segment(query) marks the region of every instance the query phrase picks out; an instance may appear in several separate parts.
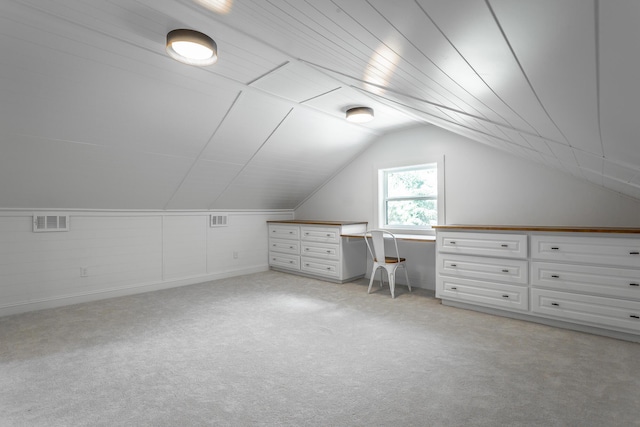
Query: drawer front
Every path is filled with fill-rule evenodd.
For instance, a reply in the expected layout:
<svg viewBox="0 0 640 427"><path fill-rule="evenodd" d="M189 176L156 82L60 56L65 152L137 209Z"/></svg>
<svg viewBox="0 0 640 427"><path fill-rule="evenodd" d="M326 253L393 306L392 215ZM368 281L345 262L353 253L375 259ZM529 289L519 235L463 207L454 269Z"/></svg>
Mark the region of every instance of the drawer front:
<svg viewBox="0 0 640 427"><path fill-rule="evenodd" d="M453 254L441 253L438 254L439 272L441 274L480 279L492 281L500 281L527 285L528 280L528 262L525 260L520 260L466 256Z"/></svg>
<svg viewBox="0 0 640 427"><path fill-rule="evenodd" d="M296 255L300 253L300 245L299 241L295 240L291 240L277 239L273 238L269 240L269 251L279 252L283 253L296 254Z"/></svg>
<svg viewBox="0 0 640 427"><path fill-rule="evenodd" d="M300 258L299 256L280 253L274 252L269 252L269 265L271 266L284 268L296 270L300 270Z"/></svg>
<svg viewBox="0 0 640 427"><path fill-rule="evenodd" d="M301 235L303 240L308 241L328 243L340 243L340 227L302 227L301 231Z"/></svg>
<svg viewBox="0 0 640 427"><path fill-rule="evenodd" d="M533 235L531 239L531 246L532 258L542 260L581 262L584 263L636 267L640 268L640 239L626 238L557 236Z"/></svg>
<svg viewBox="0 0 640 427"><path fill-rule="evenodd" d="M561 319L595 326L640 332L640 302L586 295L574 294L543 289L532 288L531 293L531 300L532 312Z"/></svg>
<svg viewBox="0 0 640 427"><path fill-rule="evenodd" d="M340 274L339 269L339 262L318 259L316 258L302 257L301 269L302 271L322 276L330 277L335 278L339 278Z"/></svg>
<svg viewBox="0 0 640 427"><path fill-rule="evenodd" d="M302 242L301 246L302 248L302 255L311 257L315 257L332 260L340 260L340 246L336 244L316 243L312 243Z"/></svg>
<svg viewBox="0 0 640 427"><path fill-rule="evenodd" d="M293 225L289 225L269 224L269 235L271 238L292 239L299 239L300 231L300 227Z"/></svg>
<svg viewBox="0 0 640 427"><path fill-rule="evenodd" d="M526 259L528 254L527 241L527 235L511 234L485 233L447 232L437 232L437 245L440 252L470 255L477 255L497 257L515 258Z"/></svg>
<svg viewBox="0 0 640 427"><path fill-rule="evenodd" d="M544 287L559 291L568 291L602 295L612 297L640 300L640 270L634 270L619 268L540 262L531 262L531 285L537 287Z"/></svg>
<svg viewBox="0 0 640 427"><path fill-rule="evenodd" d="M528 311L528 288L523 286L511 285L474 280L455 277L449 277L439 276L436 288L438 292L436 296L439 298L452 300L515 311Z"/></svg>

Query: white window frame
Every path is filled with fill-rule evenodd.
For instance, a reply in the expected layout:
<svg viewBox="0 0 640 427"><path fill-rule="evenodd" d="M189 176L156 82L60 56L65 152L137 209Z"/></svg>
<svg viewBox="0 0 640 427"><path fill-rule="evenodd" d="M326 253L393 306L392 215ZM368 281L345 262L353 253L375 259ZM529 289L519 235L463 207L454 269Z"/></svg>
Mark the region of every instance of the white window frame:
<svg viewBox="0 0 640 427"><path fill-rule="evenodd" d="M434 235L436 230L429 226L389 226L385 224L386 213L385 210L386 199L384 178L386 172L396 170L408 170L431 166L435 164L437 171L437 213L438 217L437 221L438 225L446 224L445 211L445 206L444 156L441 156L436 159L427 159L432 160L418 163L387 163L378 165L375 169L375 179L377 190L375 200L375 224L377 224L377 228L385 229L396 233Z"/></svg>

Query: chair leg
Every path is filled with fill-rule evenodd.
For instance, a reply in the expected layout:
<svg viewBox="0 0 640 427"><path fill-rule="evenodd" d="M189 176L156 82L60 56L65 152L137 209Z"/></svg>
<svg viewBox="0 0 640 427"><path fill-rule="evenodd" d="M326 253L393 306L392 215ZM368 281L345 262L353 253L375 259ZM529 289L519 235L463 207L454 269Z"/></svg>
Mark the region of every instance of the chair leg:
<svg viewBox="0 0 640 427"><path fill-rule="evenodd" d="M395 270L392 272L388 271L389 281L390 290L392 298L395 298L395 294L394 296L395 290Z"/></svg>
<svg viewBox="0 0 640 427"><path fill-rule="evenodd" d="M385 270L386 269L383 268L379 269L380 273L380 287L382 288L384 284L384 274L383 270Z"/></svg>
<svg viewBox="0 0 640 427"><path fill-rule="evenodd" d="M378 269L374 265L374 268L371 274L370 282L368 288L368 293L369 295L374 281L375 275Z"/></svg>
<svg viewBox="0 0 640 427"><path fill-rule="evenodd" d="M407 269L406 265L403 265L404 272L406 280L407 285L410 292L412 291L411 286L409 280Z"/></svg>

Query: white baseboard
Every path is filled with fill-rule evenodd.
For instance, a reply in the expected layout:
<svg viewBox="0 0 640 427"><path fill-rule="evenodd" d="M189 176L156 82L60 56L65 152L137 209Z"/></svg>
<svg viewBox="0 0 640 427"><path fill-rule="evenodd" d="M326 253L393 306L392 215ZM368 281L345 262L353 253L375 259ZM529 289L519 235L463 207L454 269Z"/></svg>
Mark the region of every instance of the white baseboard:
<svg viewBox="0 0 640 427"><path fill-rule="evenodd" d="M54 308L81 303L142 293L177 287L186 286L221 279L266 271L269 269L268 265L260 265L246 268L190 277L159 282L136 284L124 287L115 288L85 293L81 293L27 301L9 305L0 306L0 317L33 311Z"/></svg>

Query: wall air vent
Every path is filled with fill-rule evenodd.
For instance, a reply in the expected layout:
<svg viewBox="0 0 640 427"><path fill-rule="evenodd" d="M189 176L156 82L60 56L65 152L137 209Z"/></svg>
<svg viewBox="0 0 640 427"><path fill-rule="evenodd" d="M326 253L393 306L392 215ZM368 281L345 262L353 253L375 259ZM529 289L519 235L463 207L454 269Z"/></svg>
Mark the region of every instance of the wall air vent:
<svg viewBox="0 0 640 427"><path fill-rule="evenodd" d="M33 231L36 232L69 231L69 215L60 215L43 214L39 215L33 215Z"/></svg>
<svg viewBox="0 0 640 427"><path fill-rule="evenodd" d="M228 216L227 214L223 214L221 215L211 215L210 220L210 226L213 227L224 227L228 225Z"/></svg>

